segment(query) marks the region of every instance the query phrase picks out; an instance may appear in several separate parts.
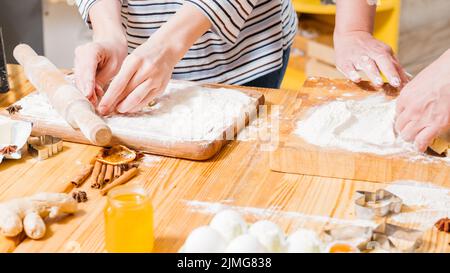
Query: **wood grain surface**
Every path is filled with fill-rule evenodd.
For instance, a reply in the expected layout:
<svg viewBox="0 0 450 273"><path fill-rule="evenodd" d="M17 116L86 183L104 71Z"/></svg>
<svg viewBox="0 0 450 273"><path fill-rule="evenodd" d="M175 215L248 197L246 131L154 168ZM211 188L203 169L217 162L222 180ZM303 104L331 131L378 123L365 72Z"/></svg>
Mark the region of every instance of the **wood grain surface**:
<svg viewBox="0 0 450 273"><path fill-rule="evenodd" d="M398 180L407 180L428 181L440 185L444 185L450 181L450 163L431 155L426 159L419 159L414 155L395 155L383 156L366 153L357 153L340 149L323 148L308 143L293 133L297 121L305 117L309 110L313 107L338 99L342 100L363 98L378 92L383 92L389 97L394 98L398 91L385 84L384 88L378 89L366 82L357 85L345 80L330 80L323 78L313 78L306 81L297 98L302 101L301 106L292 113L293 119L284 120L284 126L285 130L281 132L281 142L277 149L271 153L271 169L275 171L330 177L379 182L390 182Z"/></svg>
<svg viewBox="0 0 450 273"><path fill-rule="evenodd" d="M148 156L142 165L140 175L131 182L142 184L150 194L155 210L155 252L176 252L193 229L209 222L217 205L233 206L244 213L249 223L262 218L273 220L289 233L300 227L312 228L318 231L336 221L352 223L355 219L352 199L356 190L373 190L387 186L385 184L282 173L270 171L269 164L269 153L262 149L263 140L248 140L229 142L221 152L209 160L200 162L156 156ZM39 162L28 156L21 160L6 160L0 166L0 201L41 191L64 191L67 180L76 174L81 165L89 161L98 151L98 147L72 143L65 143L63 152L52 158ZM17 246L13 245L8 249L0 249L19 252L104 252L103 209L106 199L86 184L81 188L88 193L89 201L80 205L80 211L75 215L66 217L61 221L48 224L49 231L44 239L35 241L27 239ZM280 90L260 90L265 94L268 106L282 106L281 114L283 118L290 118L289 114L299 107L299 92ZM430 252L450 252L450 236L431 228L424 235L425 243L421 251ZM15 91L6 95L0 95L0 107L5 107L27 93L28 82L24 81L14 81ZM12 79L21 79L20 70L13 69ZM4 245L0 239L0 248Z"/></svg>

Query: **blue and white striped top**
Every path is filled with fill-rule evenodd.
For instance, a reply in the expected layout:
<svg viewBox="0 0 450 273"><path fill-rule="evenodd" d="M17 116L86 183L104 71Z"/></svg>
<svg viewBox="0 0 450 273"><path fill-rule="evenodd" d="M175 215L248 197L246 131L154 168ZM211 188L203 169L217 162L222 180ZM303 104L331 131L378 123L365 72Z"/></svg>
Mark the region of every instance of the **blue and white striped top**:
<svg viewBox="0 0 450 273"><path fill-rule="evenodd" d="M193 4L211 20L213 27L197 40L180 62L176 65L172 77L174 79L214 83L243 84L281 68L283 51L291 45L297 29L297 17L290 0L157 0L121 0L123 24L126 31L130 52L143 43L182 6L183 2L187 1ZM97 0L77 0L79 10L84 20L89 24L89 10Z"/></svg>

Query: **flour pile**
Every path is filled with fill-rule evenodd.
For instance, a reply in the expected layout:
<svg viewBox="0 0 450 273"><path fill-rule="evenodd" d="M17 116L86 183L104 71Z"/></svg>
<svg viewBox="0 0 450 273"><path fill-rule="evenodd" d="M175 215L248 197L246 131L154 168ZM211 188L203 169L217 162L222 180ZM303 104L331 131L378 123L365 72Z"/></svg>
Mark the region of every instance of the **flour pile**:
<svg viewBox="0 0 450 273"><path fill-rule="evenodd" d="M394 129L396 100L388 100L383 94L377 94L362 100L356 100L334 101L316 108L309 115L306 119L298 122L295 133L308 142L315 145L324 147L337 148L358 152L372 153L382 155L403 153L415 151L413 144L407 143L397 136Z"/></svg>
<svg viewBox="0 0 450 273"><path fill-rule="evenodd" d="M223 131L237 121L240 125L245 123L245 113L256 112L255 99L239 91L231 89L217 89L207 88L191 83L171 82L163 95L158 98L156 105L148 108L139 113L131 115L115 115L105 118L105 122L109 125L114 134L138 136L164 142L213 140L221 138ZM25 116L29 116L44 122L69 126L50 105L44 95L34 93L16 103L23 107L20 113Z"/></svg>
<svg viewBox="0 0 450 273"><path fill-rule="evenodd" d="M450 189L427 183L415 181L395 181L385 189L400 197L403 201L404 205L411 208L393 216L391 218L394 222L412 225L416 228L424 230L432 227L436 221L442 218L450 217Z"/></svg>

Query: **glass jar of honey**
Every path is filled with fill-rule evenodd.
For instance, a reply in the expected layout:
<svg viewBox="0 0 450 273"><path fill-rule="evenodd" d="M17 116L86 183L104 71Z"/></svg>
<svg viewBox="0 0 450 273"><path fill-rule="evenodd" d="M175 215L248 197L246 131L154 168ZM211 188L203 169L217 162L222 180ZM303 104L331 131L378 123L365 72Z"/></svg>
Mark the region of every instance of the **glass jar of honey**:
<svg viewBox="0 0 450 273"><path fill-rule="evenodd" d="M143 188L135 185L127 185L115 188L109 191L107 198L107 203L104 210L105 228L105 241L106 251L114 253L118 252L122 253L127 252L137 253L138 252L152 252L154 244L153 223L153 209L150 198Z"/></svg>

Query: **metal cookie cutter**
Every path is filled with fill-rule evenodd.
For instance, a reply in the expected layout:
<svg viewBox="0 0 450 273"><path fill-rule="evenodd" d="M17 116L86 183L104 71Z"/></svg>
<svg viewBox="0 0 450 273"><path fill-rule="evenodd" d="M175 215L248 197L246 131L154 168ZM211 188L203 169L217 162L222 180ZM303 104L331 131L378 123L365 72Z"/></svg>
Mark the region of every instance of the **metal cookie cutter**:
<svg viewBox="0 0 450 273"><path fill-rule="evenodd" d="M382 250L390 252L414 252L422 246L423 240L423 232L419 230L408 228L403 227L391 224L384 223L381 224L373 230L373 235L371 241L367 243L366 248L373 251Z"/></svg>
<svg viewBox="0 0 450 273"><path fill-rule="evenodd" d="M358 218L367 219L372 219L376 217L376 216L381 217L388 215L390 213L400 213L402 206L402 199L395 195L383 189L380 189L374 192L362 191L356 191L357 197L355 200L355 213Z"/></svg>
<svg viewBox="0 0 450 273"><path fill-rule="evenodd" d="M321 234L321 239L325 242L329 243L339 241L348 243L356 247L363 252L415 252L422 245L423 241L422 239L423 235L423 231L403 227L391 224L384 223L375 227L349 226L339 227L325 230Z"/></svg>
<svg viewBox="0 0 450 273"><path fill-rule="evenodd" d="M35 157L39 160L44 160L57 154L63 150L63 141L59 138L47 135L36 137L30 137L28 140L28 148L31 155Z"/></svg>

